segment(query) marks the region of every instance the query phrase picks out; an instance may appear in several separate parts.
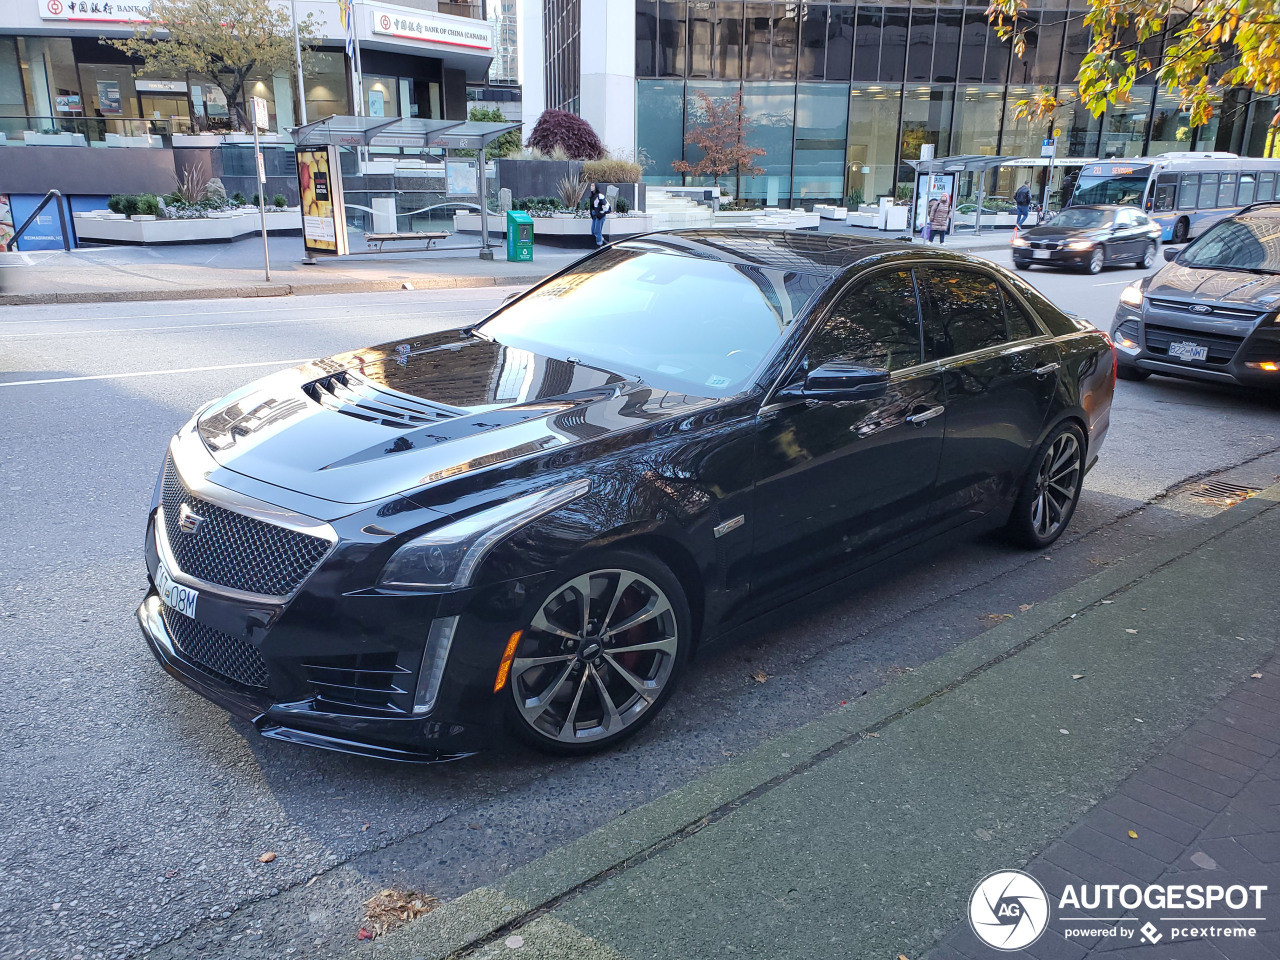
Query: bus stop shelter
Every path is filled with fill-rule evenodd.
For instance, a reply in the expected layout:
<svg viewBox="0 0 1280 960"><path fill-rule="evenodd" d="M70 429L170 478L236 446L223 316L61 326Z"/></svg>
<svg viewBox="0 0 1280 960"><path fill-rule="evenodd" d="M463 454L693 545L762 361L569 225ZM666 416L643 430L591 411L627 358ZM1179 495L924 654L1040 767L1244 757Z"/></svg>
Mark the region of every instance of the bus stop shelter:
<svg viewBox="0 0 1280 960"><path fill-rule="evenodd" d="M336 115L289 130L296 148L334 145L358 148L385 147L411 149L475 150L479 165L475 197L481 216L480 259L493 259L493 254L488 232L487 167L485 148L505 133L523 127L519 122L510 123L397 117L341 116Z"/></svg>
<svg viewBox="0 0 1280 960"><path fill-rule="evenodd" d="M904 161L914 167L917 173L917 184L920 175L945 174L967 174L978 173L977 208L975 214L974 235L980 235L987 174L992 170L1021 158L1016 156L961 155L925 160L910 160ZM915 204L915 190L913 189L913 208ZM913 233L915 220L913 216L912 225Z"/></svg>

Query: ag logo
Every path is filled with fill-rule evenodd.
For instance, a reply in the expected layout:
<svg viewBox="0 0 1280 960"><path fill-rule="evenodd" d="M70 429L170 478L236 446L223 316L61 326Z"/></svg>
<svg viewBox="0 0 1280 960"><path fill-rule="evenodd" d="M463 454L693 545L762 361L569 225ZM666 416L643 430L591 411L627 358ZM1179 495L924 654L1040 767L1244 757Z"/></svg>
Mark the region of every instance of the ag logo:
<svg viewBox="0 0 1280 960"><path fill-rule="evenodd" d="M1048 897L1044 889L1036 879L1020 871L999 871L988 876L975 887L969 903L969 916L972 929L980 940L997 950L1014 951L1022 949L1037 941L1047 927L1049 914Z"/></svg>

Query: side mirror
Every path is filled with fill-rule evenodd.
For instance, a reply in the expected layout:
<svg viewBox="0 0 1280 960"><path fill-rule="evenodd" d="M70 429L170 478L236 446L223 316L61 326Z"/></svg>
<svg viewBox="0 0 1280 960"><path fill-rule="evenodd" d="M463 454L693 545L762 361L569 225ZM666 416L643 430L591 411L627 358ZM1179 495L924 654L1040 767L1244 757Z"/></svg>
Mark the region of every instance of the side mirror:
<svg viewBox="0 0 1280 960"><path fill-rule="evenodd" d="M1163 252L1164 258L1167 262L1171 262L1175 260L1181 251L1180 249L1166 247Z"/></svg>
<svg viewBox="0 0 1280 960"><path fill-rule="evenodd" d="M779 397L833 401L874 399L885 395L890 375L888 370L869 368L842 361L833 361L822 365L809 372L803 383L786 388L779 393Z"/></svg>

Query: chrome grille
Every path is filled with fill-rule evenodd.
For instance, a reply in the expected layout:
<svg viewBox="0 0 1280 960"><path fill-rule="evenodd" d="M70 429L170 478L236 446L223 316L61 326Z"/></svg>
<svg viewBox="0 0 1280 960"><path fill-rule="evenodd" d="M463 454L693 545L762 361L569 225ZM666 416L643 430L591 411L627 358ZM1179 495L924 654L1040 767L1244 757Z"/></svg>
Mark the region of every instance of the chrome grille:
<svg viewBox="0 0 1280 960"><path fill-rule="evenodd" d="M167 630L174 644L185 657L209 672L243 686L261 688L266 687L268 679L267 665L257 649L246 641L203 624L162 604L162 616Z"/></svg>
<svg viewBox="0 0 1280 960"><path fill-rule="evenodd" d="M203 581L264 596L278 597L292 594L314 570L332 546L329 540L288 529L225 509L194 496L186 489L171 460L167 458L164 471L161 500L168 547L179 570ZM198 528L190 534L179 528L180 512L184 505L202 519Z"/></svg>

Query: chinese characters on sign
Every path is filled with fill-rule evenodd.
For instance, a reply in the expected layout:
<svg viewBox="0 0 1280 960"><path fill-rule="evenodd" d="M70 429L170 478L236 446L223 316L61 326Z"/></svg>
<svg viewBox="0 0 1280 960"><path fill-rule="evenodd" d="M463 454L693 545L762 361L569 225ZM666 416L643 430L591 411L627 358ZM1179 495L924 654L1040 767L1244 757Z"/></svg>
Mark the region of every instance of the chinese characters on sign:
<svg viewBox="0 0 1280 960"><path fill-rule="evenodd" d="M375 9L371 11L373 33L377 34L473 48L483 50L492 50L493 40L490 26L485 21L471 21L458 17L426 14L415 16L407 16L400 12Z"/></svg>
<svg viewBox="0 0 1280 960"><path fill-rule="evenodd" d="M40 0L41 18L48 20L147 23L150 19L151 0L68 0Z"/></svg>

